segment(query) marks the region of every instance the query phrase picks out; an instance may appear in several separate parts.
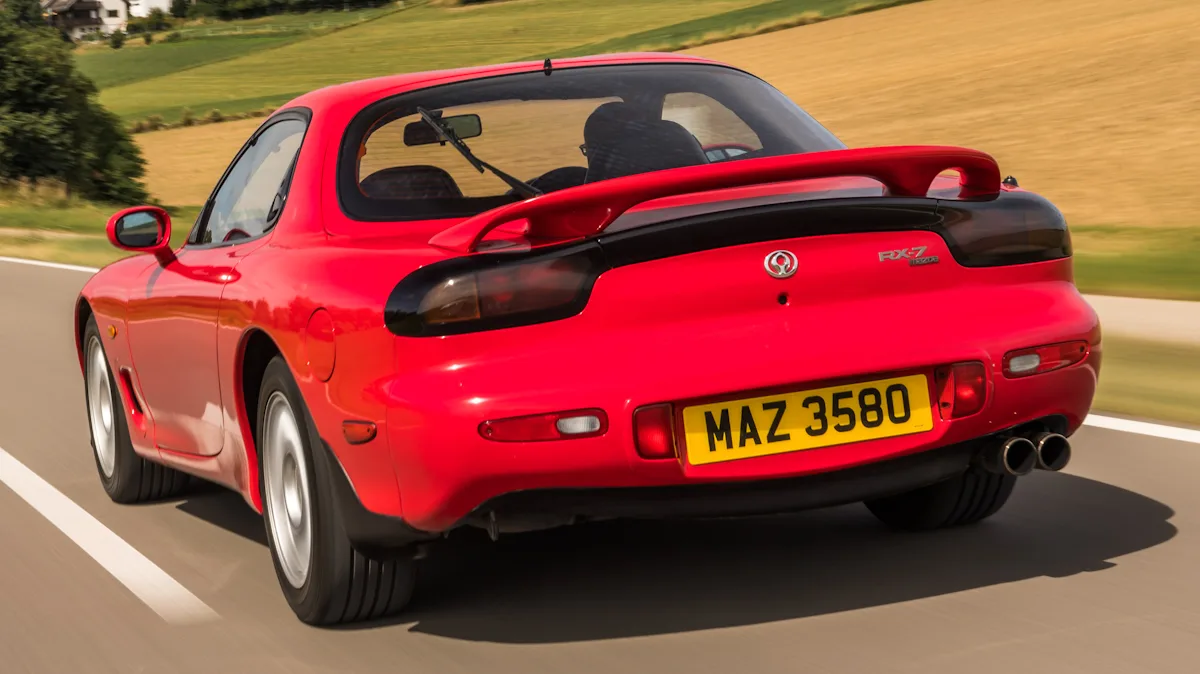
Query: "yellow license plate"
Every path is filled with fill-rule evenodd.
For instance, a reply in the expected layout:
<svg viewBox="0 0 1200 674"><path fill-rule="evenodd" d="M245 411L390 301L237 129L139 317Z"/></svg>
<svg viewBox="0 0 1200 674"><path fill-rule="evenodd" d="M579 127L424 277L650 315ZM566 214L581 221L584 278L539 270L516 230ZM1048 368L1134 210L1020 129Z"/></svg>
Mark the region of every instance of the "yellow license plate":
<svg viewBox="0 0 1200 674"><path fill-rule="evenodd" d="M693 466L832 446L930 431L933 423L927 379L923 374L904 377L687 407L682 411L687 459Z"/></svg>

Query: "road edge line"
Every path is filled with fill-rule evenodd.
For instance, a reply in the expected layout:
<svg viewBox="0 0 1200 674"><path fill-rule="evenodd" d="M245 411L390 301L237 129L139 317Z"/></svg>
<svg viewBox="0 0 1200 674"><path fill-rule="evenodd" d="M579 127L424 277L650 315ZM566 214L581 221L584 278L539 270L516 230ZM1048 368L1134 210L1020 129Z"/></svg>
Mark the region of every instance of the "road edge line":
<svg viewBox="0 0 1200 674"><path fill-rule="evenodd" d="M86 511L6 451L0 447L0 480L91 557L104 569L165 621L172 624L194 624L218 619L219 615L181 584Z"/></svg>
<svg viewBox="0 0 1200 674"><path fill-rule="evenodd" d="M1191 429L1148 422L1093 414L1089 414L1083 421L1083 425L1092 427L1160 438L1195 444L1200 444L1200 430Z"/></svg>
<svg viewBox="0 0 1200 674"><path fill-rule="evenodd" d="M0 262L5 262L57 269L81 272L94 273L100 270L98 268L83 266L29 259L0 256Z"/></svg>

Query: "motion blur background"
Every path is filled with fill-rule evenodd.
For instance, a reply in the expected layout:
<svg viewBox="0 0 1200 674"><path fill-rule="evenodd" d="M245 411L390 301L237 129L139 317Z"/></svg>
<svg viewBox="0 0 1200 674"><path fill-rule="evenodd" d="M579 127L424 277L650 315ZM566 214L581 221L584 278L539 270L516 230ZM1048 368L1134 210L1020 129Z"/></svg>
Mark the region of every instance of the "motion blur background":
<svg viewBox="0 0 1200 674"><path fill-rule="evenodd" d="M374 0L140 0L42 0L2 0L12 29L68 36L65 61L46 68L48 79L86 76L98 90L80 137L110 121L117 129L120 160L85 170L66 146L58 156L42 147L32 169L18 160L33 123L0 114L0 255L100 266L121 256L103 238L103 222L116 208L150 200L170 207L181 239L225 166L266 114L300 93L329 84L398 72L614 51L669 50L700 54L737 65L773 83L851 146L883 144L952 144L979 148L998 158L1003 172L1058 204L1073 229L1078 284L1083 293L1136 299L1095 302L1105 326L1105 361L1098 410L1200 424L1200 308L1200 229L1200 84L1200 3L1193 0L617 0L434 0L385 3ZM15 38L0 49L0 90L14 97L45 88L19 64L56 57L19 55ZM487 148L486 157L521 176L521 148ZM117 175L106 188L75 183L88 171Z"/></svg>

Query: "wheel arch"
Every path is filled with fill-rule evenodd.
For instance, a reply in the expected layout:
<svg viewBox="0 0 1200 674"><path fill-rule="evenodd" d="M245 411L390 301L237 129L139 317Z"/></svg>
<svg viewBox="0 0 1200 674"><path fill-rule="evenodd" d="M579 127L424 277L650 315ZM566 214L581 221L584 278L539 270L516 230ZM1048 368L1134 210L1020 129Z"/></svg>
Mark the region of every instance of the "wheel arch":
<svg viewBox="0 0 1200 674"><path fill-rule="evenodd" d="M74 335L76 350L81 372L85 372L84 333L89 319L94 316L94 312L89 301L82 293L78 298L76 302L74 314Z"/></svg>
<svg viewBox="0 0 1200 674"><path fill-rule="evenodd" d="M262 506L261 473L261 461L257 445L257 439L259 423L258 413L260 388L267 366L275 356L282 355L282 351L274 339L263 329L255 327L244 332L236 361L235 379L238 411L249 476L248 492L254 506L261 511Z"/></svg>

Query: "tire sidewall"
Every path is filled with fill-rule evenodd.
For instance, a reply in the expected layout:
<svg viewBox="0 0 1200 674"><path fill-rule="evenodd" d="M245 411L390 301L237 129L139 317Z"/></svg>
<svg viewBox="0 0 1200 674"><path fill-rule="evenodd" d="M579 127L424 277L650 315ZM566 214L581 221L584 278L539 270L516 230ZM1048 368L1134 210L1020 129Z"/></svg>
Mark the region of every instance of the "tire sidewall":
<svg viewBox="0 0 1200 674"><path fill-rule="evenodd" d="M115 498L125 491L125 485L137 477L129 473L137 468L136 464L139 457L134 454L128 430L125 407L102 339L94 316L89 318L84 333L83 341L85 392L86 409L89 413L88 422L89 436L93 460L103 488L109 496ZM112 476L106 476L100 461L90 417L91 403L91 392L88 383L92 366L90 351L93 340L97 343L104 357L113 408L114 458L114 466Z"/></svg>
<svg viewBox="0 0 1200 674"><path fill-rule="evenodd" d="M306 622L321 621L328 608L326 604L339 588L331 587L335 579L345 577L350 561L348 546L338 545L339 523L332 505L331 489L326 478L329 468L322 459L324 454L313 449L321 440L286 361L277 355L267 366L261 385L258 403L256 436L260 481L260 494L263 506L264 524L273 563L280 586L290 606L300 619ZM311 548L308 572L302 587L296 588L289 582L280 562L271 523L274 515L270 510L270 500L266 495L265 448L263 443L267 403L275 392L282 392L301 428L301 440L310 491L310 516L312 520Z"/></svg>

